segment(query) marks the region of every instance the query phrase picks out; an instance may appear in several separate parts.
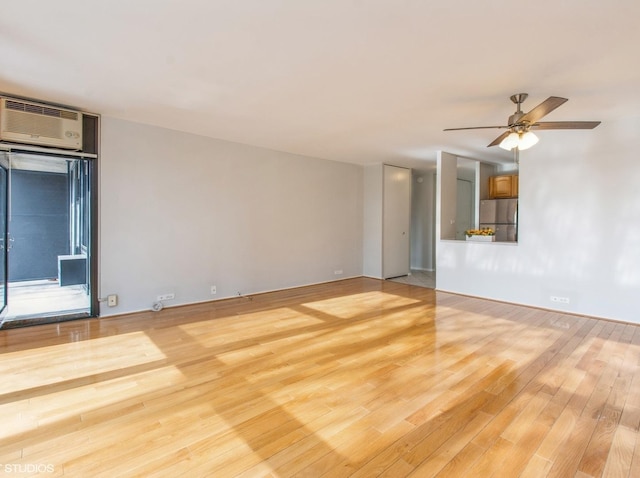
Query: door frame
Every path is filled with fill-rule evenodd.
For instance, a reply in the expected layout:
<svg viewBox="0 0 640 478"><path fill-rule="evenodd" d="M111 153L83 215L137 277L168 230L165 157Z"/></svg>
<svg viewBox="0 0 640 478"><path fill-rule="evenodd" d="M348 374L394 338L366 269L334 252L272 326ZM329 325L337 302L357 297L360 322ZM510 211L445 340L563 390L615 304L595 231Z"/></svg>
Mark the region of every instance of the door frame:
<svg viewBox="0 0 640 478"><path fill-rule="evenodd" d="M87 282L89 297L89 313L71 314L67 316L57 316L56 320L40 319L36 317L32 319L25 319L30 325L83 318L99 317L98 266L98 183L98 155L93 153L84 153L47 148L35 147L20 145L10 145L3 143L0 146L0 154L8 156L12 153L33 154L40 156L48 156L66 159L79 159L88 160L88 183L90 199L89 204L89 253L87 257L88 269ZM5 278L8 284L10 278L8 272L8 257L5 263ZM10 202L9 187L6 188L7 197L5 204ZM9 236L7 223L7 234L5 238L5 244ZM0 317L0 327L2 327L2 321ZM5 288L5 294L9 289ZM4 253L8 252L5 247Z"/></svg>
<svg viewBox="0 0 640 478"><path fill-rule="evenodd" d="M0 166L3 176L0 180L0 193L2 196L0 200L0 272L2 275L0 278L0 286L2 287L0 309L0 327L1 327L7 312L8 298L8 284L9 280L8 273L8 261L9 237L8 233L9 193L10 183L9 178L10 164L8 154L4 151L0 151Z"/></svg>

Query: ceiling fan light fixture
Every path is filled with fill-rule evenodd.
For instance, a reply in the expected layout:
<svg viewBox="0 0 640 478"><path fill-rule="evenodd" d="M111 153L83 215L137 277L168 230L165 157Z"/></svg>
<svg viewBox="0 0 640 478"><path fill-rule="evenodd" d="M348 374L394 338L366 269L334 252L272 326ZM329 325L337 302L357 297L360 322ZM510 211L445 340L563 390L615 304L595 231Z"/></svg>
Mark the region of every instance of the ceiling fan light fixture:
<svg viewBox="0 0 640 478"><path fill-rule="evenodd" d="M512 150L514 147L519 146L520 139L518 133L512 132L512 133L502 140L503 141L499 144L500 148L504 149L508 151Z"/></svg>
<svg viewBox="0 0 640 478"><path fill-rule="evenodd" d="M539 140L537 136L533 132L529 131L520 135L518 146L518 150L525 150L535 145Z"/></svg>
<svg viewBox="0 0 640 478"><path fill-rule="evenodd" d="M509 151L516 147L520 150L525 150L531 147L536 144L539 140L537 136L532 132L528 132L522 133L512 132L505 138L502 141L499 145L502 149Z"/></svg>

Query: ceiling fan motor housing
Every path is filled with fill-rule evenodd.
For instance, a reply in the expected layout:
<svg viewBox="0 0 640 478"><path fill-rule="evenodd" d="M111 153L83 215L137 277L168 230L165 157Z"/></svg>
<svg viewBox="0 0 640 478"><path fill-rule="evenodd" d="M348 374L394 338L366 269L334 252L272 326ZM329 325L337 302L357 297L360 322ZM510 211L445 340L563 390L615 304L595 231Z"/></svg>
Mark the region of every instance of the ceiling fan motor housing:
<svg viewBox="0 0 640 478"><path fill-rule="evenodd" d="M524 116L524 113L520 112L519 113L515 113L509 117L508 124L511 127L524 127L525 125L524 123L520 123L520 119Z"/></svg>

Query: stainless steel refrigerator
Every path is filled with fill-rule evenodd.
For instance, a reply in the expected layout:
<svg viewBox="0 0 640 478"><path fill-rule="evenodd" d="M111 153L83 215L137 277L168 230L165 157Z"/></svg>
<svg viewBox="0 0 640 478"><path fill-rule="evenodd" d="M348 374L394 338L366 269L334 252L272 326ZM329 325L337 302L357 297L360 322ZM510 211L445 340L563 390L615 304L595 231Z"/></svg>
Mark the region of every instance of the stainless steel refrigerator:
<svg viewBox="0 0 640 478"><path fill-rule="evenodd" d="M511 199L488 199L480 201L480 205L479 224L480 228L491 228L495 231L496 241L505 242L517 242L518 199L509 198Z"/></svg>

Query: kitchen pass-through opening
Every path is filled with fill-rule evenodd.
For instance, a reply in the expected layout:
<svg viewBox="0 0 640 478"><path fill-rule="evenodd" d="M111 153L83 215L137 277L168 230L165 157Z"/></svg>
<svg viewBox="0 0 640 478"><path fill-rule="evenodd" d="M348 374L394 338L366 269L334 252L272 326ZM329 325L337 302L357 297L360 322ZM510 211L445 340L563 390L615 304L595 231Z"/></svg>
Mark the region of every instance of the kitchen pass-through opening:
<svg viewBox="0 0 640 478"><path fill-rule="evenodd" d="M93 189L92 184L94 160L60 155L48 155L25 152L0 152L0 235L1 239L0 265L0 305L4 306L2 312L1 329L81 318L93 316L92 255L92 213Z"/></svg>

